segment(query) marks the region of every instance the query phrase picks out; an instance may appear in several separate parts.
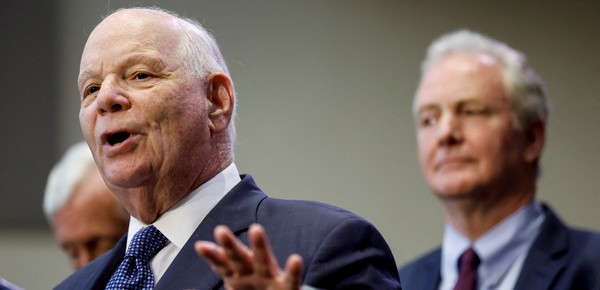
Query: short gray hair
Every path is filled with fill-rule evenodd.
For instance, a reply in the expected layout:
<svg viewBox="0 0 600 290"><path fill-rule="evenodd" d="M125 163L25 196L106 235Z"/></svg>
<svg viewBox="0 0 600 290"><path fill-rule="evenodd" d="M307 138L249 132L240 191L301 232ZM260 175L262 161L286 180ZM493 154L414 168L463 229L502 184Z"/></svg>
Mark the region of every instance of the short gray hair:
<svg viewBox="0 0 600 290"><path fill-rule="evenodd" d="M478 53L488 55L494 58L502 64L502 71L503 81L507 96L511 104L514 114L514 125L520 131L536 121L547 122L549 105L547 100L545 87L541 78L528 63L525 54L501 42L484 35L471 31L462 29L438 37L428 48L426 57L422 63L422 75L426 74L433 66L448 56L455 53Z"/></svg>
<svg viewBox="0 0 600 290"><path fill-rule="evenodd" d="M73 145L68 149L60 160L52 169L49 174L45 190L44 197L43 209L49 224L53 225L52 217L69 199L75 188L81 181L92 169L97 167L87 143L81 142Z"/></svg>
<svg viewBox="0 0 600 290"><path fill-rule="evenodd" d="M225 60L213 35L209 32L196 20L189 18L180 16L176 13L159 9L159 10L178 18L188 25L182 28L183 36L178 48L178 52L180 59L190 61L183 61L184 65L204 82L209 74L219 72L226 74L231 81L233 91L234 103L231 119L228 127L229 143L226 148L220 148L220 150L225 150L232 154L236 136L235 123L237 104L234 84L230 74Z"/></svg>

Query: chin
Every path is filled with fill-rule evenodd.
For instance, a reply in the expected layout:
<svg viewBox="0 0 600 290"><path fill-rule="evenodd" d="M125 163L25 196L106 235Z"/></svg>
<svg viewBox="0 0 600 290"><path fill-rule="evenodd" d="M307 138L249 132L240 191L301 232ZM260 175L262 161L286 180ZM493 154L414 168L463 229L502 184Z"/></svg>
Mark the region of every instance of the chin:
<svg viewBox="0 0 600 290"><path fill-rule="evenodd" d="M434 194L441 200L460 200L467 199L471 197L471 194L465 192L455 191L450 191L442 192L438 191Z"/></svg>
<svg viewBox="0 0 600 290"><path fill-rule="evenodd" d="M138 187L145 183L148 178L149 174L148 170L142 170L141 168L137 168L133 170L130 168L122 169L124 168L115 168L115 170L105 170L106 172L105 182L113 187L122 188L131 188Z"/></svg>
<svg viewBox="0 0 600 290"><path fill-rule="evenodd" d="M448 182L442 182L434 183L431 187L432 190L439 198L446 199L462 198L469 197L476 188L472 182L469 182L457 180L452 180Z"/></svg>

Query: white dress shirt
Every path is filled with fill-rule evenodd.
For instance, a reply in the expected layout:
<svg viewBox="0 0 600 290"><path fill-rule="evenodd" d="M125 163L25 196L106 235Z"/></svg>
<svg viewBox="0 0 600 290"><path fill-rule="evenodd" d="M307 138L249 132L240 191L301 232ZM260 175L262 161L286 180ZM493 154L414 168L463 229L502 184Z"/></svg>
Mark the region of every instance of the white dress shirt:
<svg viewBox="0 0 600 290"><path fill-rule="evenodd" d="M236 165L232 164L211 179L194 190L157 219L153 224L170 242L152 259L150 264L155 278L155 285L165 272L176 256L206 216L223 197L237 184L241 181ZM138 231L144 227L149 226L131 216L128 232L127 246L129 246L132 238Z"/></svg>
<svg viewBox="0 0 600 290"><path fill-rule="evenodd" d="M477 278L479 290L496 290L513 289L523 265L526 256L539 231L544 220L544 216L540 202L534 200L512 214L487 232L473 243L449 224L446 224L442 248L441 274L442 278L439 290L452 290L458 279L458 261L462 253L470 247L474 249L480 259Z"/></svg>

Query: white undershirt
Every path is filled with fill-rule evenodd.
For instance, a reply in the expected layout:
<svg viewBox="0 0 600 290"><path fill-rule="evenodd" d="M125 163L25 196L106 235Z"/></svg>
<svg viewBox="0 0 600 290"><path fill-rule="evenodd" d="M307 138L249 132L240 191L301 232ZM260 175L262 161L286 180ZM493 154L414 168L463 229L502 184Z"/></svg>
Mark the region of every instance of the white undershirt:
<svg viewBox="0 0 600 290"><path fill-rule="evenodd" d="M160 251L156 255L151 261L150 265L154 274L155 285L166 271L169 266L203 220L219 201L241 180L236 166L232 163L228 167L211 179L190 193L166 212L159 217L153 224L170 242ZM134 235L141 229L149 225L145 224L131 216L128 232L127 245L128 247Z"/></svg>

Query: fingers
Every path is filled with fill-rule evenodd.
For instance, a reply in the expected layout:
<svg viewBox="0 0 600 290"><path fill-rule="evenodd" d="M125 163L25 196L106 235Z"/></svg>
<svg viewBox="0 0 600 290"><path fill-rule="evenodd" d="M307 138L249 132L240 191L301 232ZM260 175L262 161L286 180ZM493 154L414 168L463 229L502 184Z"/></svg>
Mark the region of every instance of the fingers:
<svg viewBox="0 0 600 290"><path fill-rule="evenodd" d="M269 278L278 276L280 272L280 269L276 259L273 253L266 234L263 227L257 224L252 224L249 230L249 237L254 258L253 260L254 270L257 274L263 277Z"/></svg>
<svg viewBox="0 0 600 290"><path fill-rule="evenodd" d="M220 244L224 251L230 270L241 275L245 275L253 272L252 257L252 252L225 226L220 225L215 228L214 233L216 241Z"/></svg>
<svg viewBox="0 0 600 290"><path fill-rule="evenodd" d="M248 234L251 250L246 246L225 226L217 226L214 231L215 239L218 244L206 241L198 241L195 245L195 251L208 262L215 273L223 277L225 289L300 289L302 281L301 276L303 262L301 257L295 253L288 258L284 271L280 268L270 245L266 232L262 226L255 224L250 226Z"/></svg>
<svg viewBox="0 0 600 290"><path fill-rule="evenodd" d="M226 226L217 226L214 231L215 240L221 245L206 241L200 241L196 242L195 247L196 252L204 258L215 272L224 278L234 276L240 276L249 274L253 272L252 255L249 249L240 241L233 234Z"/></svg>
<svg viewBox="0 0 600 290"><path fill-rule="evenodd" d="M301 274L303 261L300 255L292 254L288 259L286 263L284 279L284 284L287 289L300 289L302 281Z"/></svg>
<svg viewBox="0 0 600 290"><path fill-rule="evenodd" d="M211 267L213 271L223 277L231 276L233 273L226 257L223 249L219 246L213 243L205 241L199 241L195 243L195 248L196 252L206 260Z"/></svg>

